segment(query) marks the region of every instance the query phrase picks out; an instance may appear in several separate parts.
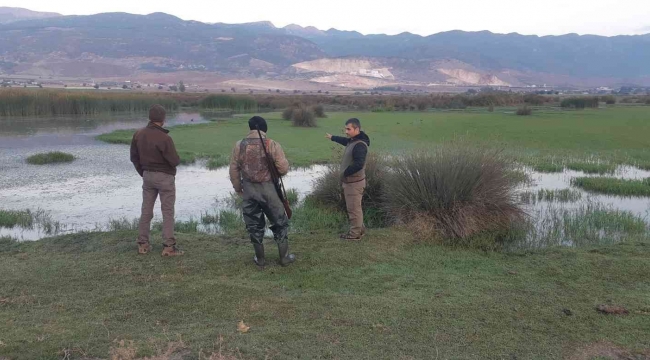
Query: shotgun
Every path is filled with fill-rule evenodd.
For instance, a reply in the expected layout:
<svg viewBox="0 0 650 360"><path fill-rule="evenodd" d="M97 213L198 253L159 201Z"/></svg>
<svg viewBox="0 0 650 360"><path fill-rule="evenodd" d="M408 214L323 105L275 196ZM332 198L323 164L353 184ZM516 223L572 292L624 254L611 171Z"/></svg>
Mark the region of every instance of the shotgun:
<svg viewBox="0 0 650 360"><path fill-rule="evenodd" d="M269 154L266 147L266 144L262 136L258 126L256 126L257 131L262 144L263 149L267 160L267 163L271 177L277 193L279 197L283 204L288 219L291 219L292 215L292 211L290 207L289 203L287 199L286 192L282 179L275 165L274 161Z"/></svg>

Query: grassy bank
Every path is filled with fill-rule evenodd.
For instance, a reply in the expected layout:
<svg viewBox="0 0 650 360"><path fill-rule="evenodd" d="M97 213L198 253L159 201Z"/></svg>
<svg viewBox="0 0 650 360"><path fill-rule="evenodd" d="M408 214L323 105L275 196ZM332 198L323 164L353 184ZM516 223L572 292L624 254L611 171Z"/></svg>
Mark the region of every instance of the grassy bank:
<svg viewBox="0 0 650 360"><path fill-rule="evenodd" d="M582 188L585 190L597 193L622 196L639 196L650 197L650 179L638 180L632 180L609 177L578 177L571 180L572 185Z"/></svg>
<svg viewBox="0 0 650 360"><path fill-rule="evenodd" d="M37 154L30 156L26 159L27 163L34 165L41 165L57 163L66 163L74 161L75 157L71 154L60 152L50 152L44 153Z"/></svg>
<svg viewBox="0 0 650 360"><path fill-rule="evenodd" d="M292 165L299 166L328 162L339 157L337 145L323 138L325 132L341 135L344 122L351 117L361 118L363 128L371 138L371 151L398 152L407 149L427 146L461 137L473 142L491 143L501 146L527 164L553 164L552 159L572 159L573 167L587 170L586 166L576 164L585 162L578 159L600 159L612 164L633 164L650 169L650 149L647 145L646 135L650 130L650 124L647 120L650 108L644 107L623 107L596 110L537 112L530 116L522 117L510 113L470 112L378 113L330 113L328 118L319 120L319 128L298 128L281 119L281 113L272 113L264 115L269 122L269 136L281 143ZM170 133L179 149L189 154L201 154L207 157L227 155L231 152L233 144L247 133L246 116L228 121L174 128ZM100 136L101 140L114 143L129 143L132 136L132 131L120 131ZM609 168L599 167L593 171L609 171ZM553 165L562 169L564 165Z"/></svg>
<svg viewBox="0 0 650 360"><path fill-rule="evenodd" d="M178 241L188 253L181 259L164 259L159 256L160 244L148 257L135 254L134 232L80 234L19 245L3 238L0 256L0 356L19 359L46 358L104 358L122 351L139 357L163 354L169 349L193 358L221 352L224 358L252 359L273 358L557 358L578 356L595 348L623 349L631 354L648 354L650 325L649 280L650 243L633 242L594 249L561 249L522 254L502 254L455 250L414 242L394 231L374 230L363 244L342 243L331 233L318 232L292 237L291 244L300 261L288 269L274 266L261 273L251 265L252 249L247 240L200 235L179 234ZM621 316L600 314L595 306L610 303L625 307L631 313ZM237 324L241 319L251 328L246 334L237 333ZM274 244L267 245L270 260L278 258Z"/></svg>

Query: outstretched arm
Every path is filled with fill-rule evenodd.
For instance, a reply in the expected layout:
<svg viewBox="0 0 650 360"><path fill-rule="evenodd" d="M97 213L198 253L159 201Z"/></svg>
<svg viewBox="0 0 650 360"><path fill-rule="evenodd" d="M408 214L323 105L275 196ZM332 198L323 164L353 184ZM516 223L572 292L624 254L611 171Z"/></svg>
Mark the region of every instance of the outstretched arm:
<svg viewBox="0 0 650 360"><path fill-rule="evenodd" d="M334 136L328 133L326 134L326 138L330 139L332 141L339 143L340 145L347 146L349 139L345 137L338 136Z"/></svg>

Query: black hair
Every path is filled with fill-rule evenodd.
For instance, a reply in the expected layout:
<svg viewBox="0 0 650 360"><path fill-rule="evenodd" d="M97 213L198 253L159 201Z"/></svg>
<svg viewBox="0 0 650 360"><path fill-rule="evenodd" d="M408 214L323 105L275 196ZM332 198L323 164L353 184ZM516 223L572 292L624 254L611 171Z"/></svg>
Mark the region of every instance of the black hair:
<svg viewBox="0 0 650 360"><path fill-rule="evenodd" d="M259 116L252 116L254 117L250 118L248 122L250 130L254 130L258 129L261 131L266 133L268 129L268 127L265 119Z"/></svg>
<svg viewBox="0 0 650 360"><path fill-rule="evenodd" d="M349 124L353 125L354 128L361 128L361 124L359 119L355 118L350 118L350 119L346 121L345 125L349 125Z"/></svg>

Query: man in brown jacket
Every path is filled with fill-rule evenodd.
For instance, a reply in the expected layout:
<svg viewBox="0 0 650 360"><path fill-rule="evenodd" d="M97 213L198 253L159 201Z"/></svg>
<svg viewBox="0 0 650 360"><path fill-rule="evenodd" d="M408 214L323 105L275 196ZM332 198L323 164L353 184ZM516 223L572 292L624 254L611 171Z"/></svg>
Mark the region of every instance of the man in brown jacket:
<svg viewBox="0 0 650 360"><path fill-rule="evenodd" d="M342 234L340 239L353 241L360 240L365 234L365 228L363 219L362 200L363 195L366 184L365 166L368 149L370 145L370 139L361 129L361 125L359 120L355 118L350 118L345 124L345 131L348 138L326 134L327 138L346 147L344 153L340 169L342 185L348 214L350 223L350 229L347 234Z"/></svg>
<svg viewBox="0 0 650 360"><path fill-rule="evenodd" d="M289 165L281 146L276 142L267 138L267 123L262 117L254 116L249 121L249 132L246 138L237 142L233 148L230 165L230 179L236 193L243 197L243 215L245 223L255 250L254 263L263 270L265 264L265 257L263 241L266 225L264 216L266 216L271 224L270 228L274 235L274 239L278 246L281 266L287 266L295 261L295 255L289 254L288 241L288 218L269 171L269 164L266 158L264 147L268 153L280 176L286 175L289 169Z"/></svg>
<svg viewBox="0 0 650 360"><path fill-rule="evenodd" d="M163 128L166 115L165 109L160 105L153 105L149 112L149 122L147 126L135 132L131 143L130 158L136 170L143 178L143 201L139 225L138 250L139 254L146 254L152 250L149 239L150 227L153 216L153 210L157 197L160 196L161 207L163 218L163 229L162 236L164 241L163 246L162 256L178 256L184 253L176 248L176 240L174 236L174 210L176 193L175 184L176 167L180 164L180 160L168 130Z"/></svg>

